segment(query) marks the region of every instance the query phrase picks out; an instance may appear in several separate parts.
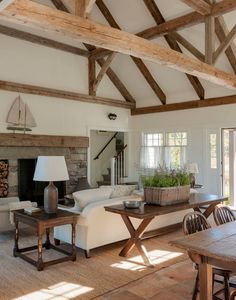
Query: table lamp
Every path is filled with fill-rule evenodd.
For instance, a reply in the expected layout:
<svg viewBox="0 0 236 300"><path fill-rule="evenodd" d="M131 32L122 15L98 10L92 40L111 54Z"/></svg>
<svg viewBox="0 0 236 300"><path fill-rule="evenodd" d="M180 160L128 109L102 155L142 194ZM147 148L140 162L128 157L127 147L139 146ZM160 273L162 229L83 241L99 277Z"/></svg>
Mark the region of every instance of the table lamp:
<svg viewBox="0 0 236 300"><path fill-rule="evenodd" d="M191 187L192 189L195 185L195 174L198 174L199 172L197 163L191 163L187 164L187 171L192 174L192 178Z"/></svg>
<svg viewBox="0 0 236 300"><path fill-rule="evenodd" d="M33 181L45 181L50 183L44 190L44 209L46 213L52 214L57 212L58 200L58 191L57 187L53 183L53 181L64 181L69 179L68 173L64 156L39 156L37 160Z"/></svg>

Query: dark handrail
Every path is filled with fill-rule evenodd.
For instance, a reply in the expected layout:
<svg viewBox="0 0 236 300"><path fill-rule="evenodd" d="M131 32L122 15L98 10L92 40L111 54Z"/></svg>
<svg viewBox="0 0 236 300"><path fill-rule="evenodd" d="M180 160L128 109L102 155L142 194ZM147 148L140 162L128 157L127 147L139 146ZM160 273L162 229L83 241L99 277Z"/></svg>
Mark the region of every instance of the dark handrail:
<svg viewBox="0 0 236 300"><path fill-rule="evenodd" d="M94 159L95 160L97 160L99 157L111 142L117 135L118 133L117 131L106 144Z"/></svg>
<svg viewBox="0 0 236 300"><path fill-rule="evenodd" d="M117 158L122 154L120 153L124 153L122 152L127 148L127 144L121 149L123 150L119 150L121 151L114 157Z"/></svg>

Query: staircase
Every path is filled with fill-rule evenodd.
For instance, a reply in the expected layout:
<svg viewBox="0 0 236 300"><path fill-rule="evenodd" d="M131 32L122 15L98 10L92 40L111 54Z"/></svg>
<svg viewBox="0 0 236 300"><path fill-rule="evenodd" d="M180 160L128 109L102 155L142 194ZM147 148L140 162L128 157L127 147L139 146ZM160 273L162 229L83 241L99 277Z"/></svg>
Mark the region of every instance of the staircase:
<svg viewBox="0 0 236 300"><path fill-rule="evenodd" d="M111 167L107 168L107 174L102 174L103 180L101 181L97 181L98 187L100 187L102 185L111 185L111 168L109 168ZM118 138L116 138L116 152L117 156L115 157L118 157L120 153L124 150L124 144L122 140Z"/></svg>

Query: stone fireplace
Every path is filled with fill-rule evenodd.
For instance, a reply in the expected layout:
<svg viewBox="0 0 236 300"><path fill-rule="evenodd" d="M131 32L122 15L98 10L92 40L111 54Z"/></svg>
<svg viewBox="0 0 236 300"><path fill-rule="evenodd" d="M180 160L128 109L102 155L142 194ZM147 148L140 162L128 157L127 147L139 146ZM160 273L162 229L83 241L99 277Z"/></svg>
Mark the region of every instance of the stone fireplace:
<svg viewBox="0 0 236 300"><path fill-rule="evenodd" d="M46 156L65 156L67 166L69 175L69 180L64 185L63 194L69 194L75 191L79 178L87 176L87 158L88 138L84 137L39 136L27 134L0 134L0 160L6 160L8 163L8 168L9 172L7 180L8 180L8 197L13 196L19 196L19 190L20 162L27 160L35 161L39 155ZM29 170L31 178L32 171L32 167ZM23 200L33 200L31 199L20 199Z"/></svg>

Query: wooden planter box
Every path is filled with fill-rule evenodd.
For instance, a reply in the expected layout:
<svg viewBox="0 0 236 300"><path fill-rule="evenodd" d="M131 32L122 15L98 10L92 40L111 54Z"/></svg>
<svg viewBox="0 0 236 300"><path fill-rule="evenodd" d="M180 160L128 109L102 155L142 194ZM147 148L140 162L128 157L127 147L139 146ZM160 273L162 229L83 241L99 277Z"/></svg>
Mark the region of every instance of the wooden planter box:
<svg viewBox="0 0 236 300"><path fill-rule="evenodd" d="M168 187L163 188L157 187L145 187L144 190L144 201L149 204L153 204L163 206L186 202L189 200L190 192L190 187L191 186L187 185L186 186Z"/></svg>

